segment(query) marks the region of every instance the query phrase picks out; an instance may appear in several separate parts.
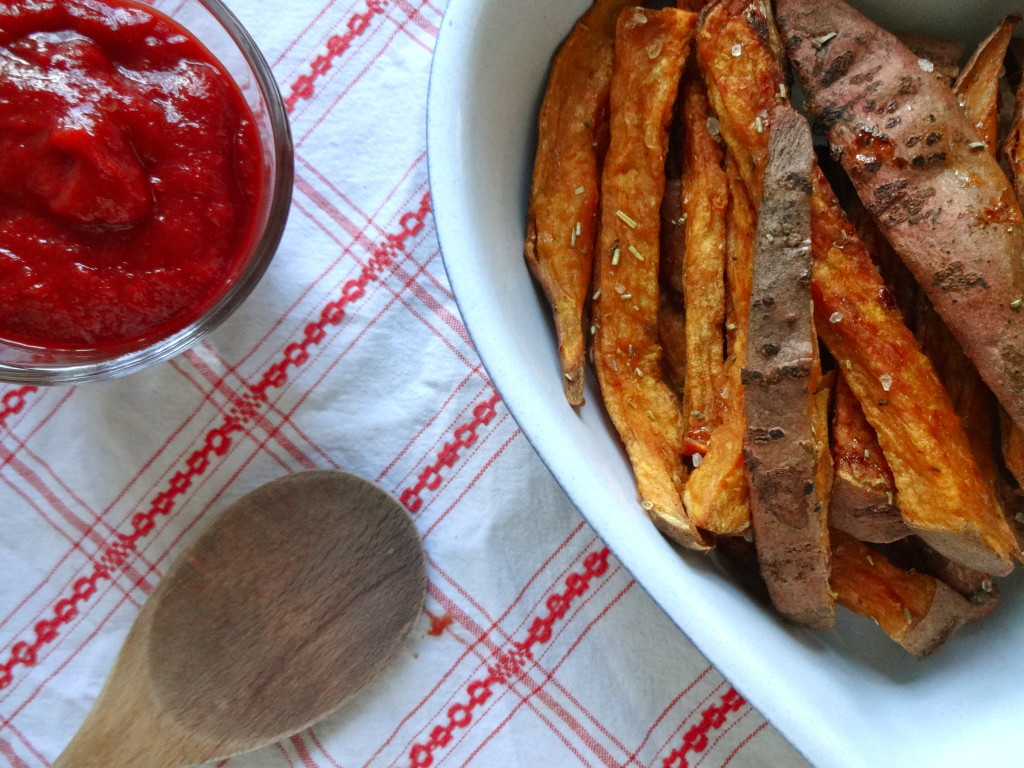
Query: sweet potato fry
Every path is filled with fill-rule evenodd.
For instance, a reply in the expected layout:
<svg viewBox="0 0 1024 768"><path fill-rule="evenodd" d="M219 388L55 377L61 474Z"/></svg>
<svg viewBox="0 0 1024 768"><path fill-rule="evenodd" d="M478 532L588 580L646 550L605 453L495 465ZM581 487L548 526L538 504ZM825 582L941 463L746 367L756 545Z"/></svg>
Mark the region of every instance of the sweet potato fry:
<svg viewBox="0 0 1024 768"><path fill-rule="evenodd" d="M891 471L873 430L844 378L840 376L835 390L832 437L832 453L835 464L835 474L829 512L830 525L863 541L872 542L890 542L907 536L911 533L895 504L895 487Z"/></svg>
<svg viewBox="0 0 1024 768"><path fill-rule="evenodd" d="M1021 77L1016 93L1012 119L1002 149L1018 201L1024 207L1024 77ZM1013 476L1019 488L1024 488L1024 429L1020 424L1015 422L1005 408L1000 410L1001 442L1004 464Z"/></svg>
<svg viewBox="0 0 1024 768"><path fill-rule="evenodd" d="M853 200L846 209L871 257L883 273L885 281L925 354L932 363L940 381L949 394L952 405L960 420L983 478L997 488L997 497L1003 499L999 486L1002 482L996 458L997 405L994 397L961 347L934 309L921 288L891 247L859 200Z"/></svg>
<svg viewBox="0 0 1024 768"><path fill-rule="evenodd" d="M949 397L899 313L878 272L819 169L812 173L813 296L817 331L836 360L875 431L895 478L898 505L906 523L946 556L979 570L1001 575L1009 572L1019 549L991 489L981 476ZM697 37L697 55L728 151L735 156L753 201L759 200L770 123L769 110L786 97L781 68L771 43L771 19L759 1L721 0L703 13ZM828 48L835 39L823 34L816 41ZM742 55L730 55L736 45Z"/></svg>
<svg viewBox="0 0 1024 768"><path fill-rule="evenodd" d="M590 286L596 236L601 154L606 143L608 100L614 53L615 23L622 9L636 4L639 0L597 0L577 23L554 59L539 119L539 131L524 251L527 263L551 304L556 328L566 399L575 406L583 403L585 352L585 308Z"/></svg>
<svg viewBox="0 0 1024 768"><path fill-rule="evenodd" d="M890 563L883 555L845 533L834 530L830 532L832 551L832 570L830 582L839 604L858 614L871 618L894 640L916 657L923 657L937 651L971 616L971 604L945 584L928 575L903 570Z"/></svg>
<svg viewBox="0 0 1024 768"><path fill-rule="evenodd" d="M904 318L906 325L911 331L915 331L920 300L921 288L914 277L893 249L861 202L851 190L849 199L840 197L842 206L869 256L878 269L891 296Z"/></svg>
<svg viewBox="0 0 1024 768"><path fill-rule="evenodd" d="M923 293L920 293L916 317L916 334L924 351L932 362L941 381L949 393L954 409L959 417L983 478L993 485L997 484L999 472L997 459L998 405L993 395L965 354L957 340L948 329Z"/></svg>
<svg viewBox="0 0 1024 768"><path fill-rule="evenodd" d="M718 387L724 366L725 278L726 219L728 203L728 193L721 146L708 129L710 113L703 82L694 67L689 67L681 85L682 118L685 125L682 158L682 203L686 218L684 290L685 301L687 378L684 393L684 411L688 416L688 428L684 452L689 455L706 453L711 430L720 422Z"/></svg>
<svg viewBox="0 0 1024 768"><path fill-rule="evenodd" d="M950 394L953 406L963 425L983 478L995 488L1000 499L1008 496L997 466L993 436L997 433L995 399L960 345L937 314L932 304L919 287L902 293L910 307L905 312L925 353L934 365L939 378ZM995 158L997 146L999 84L1011 35L1018 21L1017 17L1008 17L978 48L957 79L954 88L964 113L976 127L990 154ZM893 249L875 229L877 235L871 239L885 253ZM859 228L862 234L869 225L863 223ZM882 256L882 260L892 262L892 257Z"/></svg>
<svg viewBox="0 0 1024 768"><path fill-rule="evenodd" d="M756 217L734 159L727 156L726 168L729 203L727 226L727 319L726 334L728 355L721 397L721 422L711 433L708 451L691 474L684 491L684 502L687 512L699 528L722 535L735 535L746 531L750 526L749 501L743 454L743 439L746 428L741 374L746 355L747 334L752 285L754 241Z"/></svg>
<svg viewBox="0 0 1024 768"><path fill-rule="evenodd" d="M677 400L662 378L662 349L657 336L659 293L659 215L665 183L664 169L668 125L695 24L696 15L672 8L654 11L635 8L622 13L616 29L616 57L611 89L611 137L603 171L600 228L596 276L594 362L606 408L625 446L635 474L642 506L662 532L689 548L706 549L708 544L686 515L681 496L686 475L681 456L686 424Z"/></svg>
<svg viewBox="0 0 1024 768"><path fill-rule="evenodd" d="M891 35L839 0L780 0L776 8L791 60L807 98L806 107L823 124L862 201L920 283L993 392L1016 421L1024 421L1024 326L1019 315L1024 303L1024 228L1020 209L1007 179L949 89L924 73L919 59ZM813 43L835 32L826 46Z"/></svg>
<svg viewBox="0 0 1024 768"><path fill-rule="evenodd" d="M995 398L942 320L935 311L924 292L880 232L874 221L856 198L847 208L853 222L872 258L882 271L885 281L919 342L923 351L932 363L939 379L950 396L950 402L962 425L982 479L991 486L1008 516L1016 502L1016 496L998 461L999 448L997 439L999 410ZM1019 542L1024 542L1021 525L1010 517L1008 521ZM1012 459L1006 458L1007 466L1012 465ZM869 542L875 539L857 537Z"/></svg>
<svg viewBox="0 0 1024 768"><path fill-rule="evenodd" d="M768 153L769 112L778 104L789 102L778 53L771 47L771 5L765 0L716 0L702 14L695 41L697 60L705 80L710 103L718 118L720 131L728 151L740 172L755 210L761 197L761 184Z"/></svg>
<svg viewBox="0 0 1024 768"><path fill-rule="evenodd" d="M917 537L911 536L899 541L884 545L877 545L876 548L897 567L907 570L920 571L941 581L965 598L971 605L969 620L976 621L991 614L997 606L999 590L989 575L981 572L966 568L946 558Z"/></svg>
<svg viewBox="0 0 1024 768"><path fill-rule="evenodd" d="M728 155L726 159L726 171L729 196L729 213L727 221L727 260L726 264L727 306L727 317L726 336L728 357L736 357L742 360L745 356L753 273L754 238L756 230L757 214L751 202L734 156Z"/></svg>
<svg viewBox="0 0 1024 768"><path fill-rule="evenodd" d="M750 494L750 509L760 567L774 605L784 617L811 628L826 629L834 623L834 601L828 585L827 489L820 485L821 438L814 433L818 407L815 396L821 373L811 307L811 251L810 244L813 150L810 131L803 117L787 106L774 109L757 231L747 353L743 371L747 427L743 443Z"/></svg>
<svg viewBox="0 0 1024 768"><path fill-rule="evenodd" d="M727 365L722 420L712 433L708 451L690 475L683 494L686 511L695 524L703 530L722 535L735 535L746 531L750 525L749 499L743 450L743 442L746 429L746 418L744 412L744 393L741 381L742 361L733 357Z"/></svg>
<svg viewBox="0 0 1024 768"><path fill-rule="evenodd" d="M1000 81L1009 44L1015 27L1019 19L1011 15L1005 19L988 38L981 43L956 79L954 90L966 115L976 128L981 140L986 143L988 152L995 158L998 148L998 124Z"/></svg>

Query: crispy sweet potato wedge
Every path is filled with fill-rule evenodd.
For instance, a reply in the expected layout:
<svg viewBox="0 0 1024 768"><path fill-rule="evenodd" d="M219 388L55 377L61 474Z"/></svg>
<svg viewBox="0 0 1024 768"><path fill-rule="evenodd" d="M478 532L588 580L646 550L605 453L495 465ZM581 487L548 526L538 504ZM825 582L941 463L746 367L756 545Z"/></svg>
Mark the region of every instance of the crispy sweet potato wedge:
<svg viewBox="0 0 1024 768"><path fill-rule="evenodd" d="M847 210L865 246L883 274L885 281L925 354L932 363L938 377L950 396L951 403L961 422L983 478L998 488L1001 481L996 459L997 405L994 397L961 347L932 306L929 300L858 200L852 200Z"/></svg>
<svg viewBox="0 0 1024 768"><path fill-rule="evenodd" d="M746 427L744 408L744 392L740 378L743 362L733 357L727 365L722 420L712 433L708 452L690 475L684 490L684 504L689 516L699 528L716 534L735 535L746 531L750 526L749 495L745 470L743 443Z"/></svg>
<svg viewBox="0 0 1024 768"><path fill-rule="evenodd" d="M760 567L774 605L784 617L808 627L826 629L834 623L834 603L829 587L829 549L827 531L827 489L820 486L821 439L814 432L819 410L815 395L821 372L811 306L811 249L810 244L813 150L810 131L803 117L788 106L772 111L772 127L757 230L747 354L743 368L744 402L747 426L743 445L750 492L750 509Z"/></svg>
<svg viewBox="0 0 1024 768"><path fill-rule="evenodd" d="M916 331L916 326L921 289L916 280L893 249L861 202L851 190L849 199L840 196L842 206L869 256L878 269L891 296L904 318L907 327L912 331Z"/></svg>
<svg viewBox="0 0 1024 768"><path fill-rule="evenodd" d="M893 564L906 570L920 571L941 581L965 598L972 605L968 620L976 621L991 614L997 606L999 590L989 575L957 564L940 554L917 537L912 536L893 543L874 546Z"/></svg>
<svg viewBox="0 0 1024 768"><path fill-rule="evenodd" d="M752 289L754 240L757 218L756 210L751 202L734 156L729 155L726 159L726 171L729 196L729 213L727 221L727 251L726 274L727 296L727 317L726 336L728 356L742 359L745 355L750 303Z"/></svg>
<svg viewBox="0 0 1024 768"><path fill-rule="evenodd" d="M743 439L746 428L741 377L746 351L753 269L754 238L756 227L756 215L734 160L727 156L726 168L729 203L727 226L727 260L726 264L727 314L726 338L728 355L721 396L721 421L711 433L708 451L691 474L684 491L684 504L692 520L702 529L722 535L735 535L746 531L750 526L749 499L743 454Z"/></svg>
<svg viewBox="0 0 1024 768"><path fill-rule="evenodd" d="M864 416L863 411L844 378L840 376L835 390L832 436L832 453L835 465L835 474L829 512L830 525L863 541L872 542L890 542L907 536L911 533L895 504L895 487L891 471L880 446L876 435Z"/></svg>
<svg viewBox="0 0 1024 768"><path fill-rule="evenodd" d="M981 140L986 142L988 152L995 158L998 148L998 124L1000 81L1009 44L1015 27L1019 19L1012 16L1006 18L987 39L980 44L956 79L954 90L965 113L976 129Z"/></svg>
<svg viewBox="0 0 1024 768"><path fill-rule="evenodd" d="M950 396L950 402L962 425L982 479L992 487L1005 512L1008 516L1017 503L1016 495L999 465L998 424L999 409L995 398L963 351L958 340L953 336L936 312L925 294L880 232L874 221L856 198L847 209L872 258L882 271L884 279L920 344L923 351L932 363L939 379ZM1020 523L1008 517L1008 523L1020 542L1024 542ZM1012 458L1006 458L1006 465L1012 466ZM867 541L878 541L867 537L857 537Z"/></svg>
<svg viewBox="0 0 1024 768"><path fill-rule="evenodd" d="M831 587L835 591L838 603L854 612L872 619L894 640L916 657L924 657L938 650L971 616L971 604L943 582L922 573L903 570L895 566L880 553L841 531L833 530L831 534L832 558Z"/></svg>
<svg viewBox="0 0 1024 768"><path fill-rule="evenodd" d="M965 429L969 444L983 478L993 485L997 482L999 474L997 458L998 406L995 398L965 354L957 341L922 292L919 296L916 320L916 334L924 351L932 362L940 379L950 394L951 402Z"/></svg>
<svg viewBox="0 0 1024 768"><path fill-rule="evenodd" d="M872 221L855 218L857 226L877 263L884 263L903 285L896 294L925 353L933 363L940 380L949 392L953 406L963 424L972 450L983 476L995 488L998 498L1005 501L1012 496L998 467L995 437L998 432L998 411L995 398L958 342L937 313L921 287L911 288L902 275L910 275L905 266L897 263L898 257ZM974 123L992 156L996 158L998 147L998 123L1000 83L1009 44L1019 18L1011 16L1005 19L988 38L980 44L955 82L954 90L966 116ZM1015 456L1007 462L1012 472ZM860 212L867 213L862 206L857 206ZM1011 433L1019 430L1010 426Z"/></svg>
<svg viewBox="0 0 1024 768"><path fill-rule="evenodd" d="M778 52L771 48L772 17L770 4L764 0L716 0L702 14L695 41L697 60L705 80L710 103L718 118L720 131L729 153L740 172L755 210L761 198L762 177L768 154L769 113L777 104L789 102ZM732 50L738 51L740 55L734 56Z"/></svg>
<svg viewBox="0 0 1024 768"><path fill-rule="evenodd" d="M806 106L824 126L862 201L918 280L993 392L1016 421L1024 421L1024 327L1019 312L1024 302L1024 232L1020 207L1006 178L947 87L922 71L919 60L900 41L839 0L778 0L777 12L790 57L807 98ZM825 47L812 42L836 31Z"/></svg>
<svg viewBox="0 0 1024 768"><path fill-rule="evenodd" d="M678 401L662 378L662 348L658 339L659 271L658 254L660 208L665 185L664 169L668 126L696 20L695 14L669 8L658 12L636 8L622 12L616 31L616 57L611 89L611 136L602 176L601 212L594 312L594 362L606 408L624 444L636 476L641 505L661 531L686 547L704 550L709 546L684 512L681 495L686 473L681 461L685 423Z"/></svg>
<svg viewBox="0 0 1024 768"><path fill-rule="evenodd" d="M1016 91L1012 118L1002 149L1019 204L1024 205L1024 77L1022 77ZM1014 421L1006 410L1002 408L1000 415L1002 452L1005 465L1016 481L1019 488L1024 488L1024 429Z"/></svg>
<svg viewBox="0 0 1024 768"><path fill-rule="evenodd" d="M723 332L725 321L725 299L726 219L729 200L721 146L708 129L710 113L704 86L696 67L689 67L681 85L682 119L685 125L682 158L682 203L686 218L684 287L686 323L686 348L687 374L684 392L684 410L688 417L688 428L684 452L689 455L706 453L711 432L720 420L718 387L724 366Z"/></svg>
<svg viewBox="0 0 1024 768"><path fill-rule="evenodd" d="M1019 549L991 489L980 474L950 400L914 336L910 332L856 232L844 214L819 168L812 175L813 296L817 331L837 362L875 431L895 478L898 505L907 524L948 557L978 570L1001 575L1009 572ZM766 156L770 109L786 98L781 67L772 46L771 19L758 1L721 0L704 11L697 37L697 54L729 153L735 155L752 200L758 200ZM729 51L738 44L743 54L735 58Z"/></svg>
<svg viewBox="0 0 1024 768"><path fill-rule="evenodd" d="M538 138L524 251L527 263L551 304L557 333L566 399L573 405L582 405L586 343L584 314L589 291L596 238L601 154L607 141L607 112L614 51L615 23L622 9L636 4L639 0L596 0L593 6L581 17L555 57L539 117Z"/></svg>

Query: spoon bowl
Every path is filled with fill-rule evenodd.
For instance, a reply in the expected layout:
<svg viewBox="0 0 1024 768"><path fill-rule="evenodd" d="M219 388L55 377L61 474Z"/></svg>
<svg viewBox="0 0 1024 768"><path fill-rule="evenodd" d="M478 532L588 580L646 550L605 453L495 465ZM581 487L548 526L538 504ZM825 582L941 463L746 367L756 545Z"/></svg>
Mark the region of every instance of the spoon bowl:
<svg viewBox="0 0 1024 768"><path fill-rule="evenodd" d="M172 768L211 761L268 745L309 727L350 700L391 661L420 613L425 593L424 557L418 534L404 509L380 488L361 478L338 471L311 471L290 475L258 488L235 502L182 553L141 609L96 704L53 768Z"/></svg>

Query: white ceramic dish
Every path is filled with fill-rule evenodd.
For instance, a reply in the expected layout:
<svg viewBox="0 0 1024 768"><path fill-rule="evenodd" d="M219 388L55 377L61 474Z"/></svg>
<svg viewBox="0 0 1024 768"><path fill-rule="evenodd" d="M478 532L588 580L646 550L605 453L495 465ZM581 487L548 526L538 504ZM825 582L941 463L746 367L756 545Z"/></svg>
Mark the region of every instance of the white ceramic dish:
<svg viewBox="0 0 1024 768"><path fill-rule="evenodd" d="M531 280L521 254L537 112L551 56L589 0L450 0L435 51L428 110L429 165L437 228L450 281L479 354L510 411L572 501L654 599L724 675L815 765L827 767L990 766L1020 764L1017 720L1024 706L1024 584L1020 577L1004 581L998 612L979 624L966 627L947 648L931 659L917 662L870 623L841 610L836 629L816 634L790 627L716 568L710 559L676 549L657 533L638 506L630 468L601 407L593 376L587 386L588 405L576 413L563 398L553 331L543 298ZM906 29L964 39L973 46L1013 4L996 0L980 3L874 0L857 5L889 29Z"/></svg>

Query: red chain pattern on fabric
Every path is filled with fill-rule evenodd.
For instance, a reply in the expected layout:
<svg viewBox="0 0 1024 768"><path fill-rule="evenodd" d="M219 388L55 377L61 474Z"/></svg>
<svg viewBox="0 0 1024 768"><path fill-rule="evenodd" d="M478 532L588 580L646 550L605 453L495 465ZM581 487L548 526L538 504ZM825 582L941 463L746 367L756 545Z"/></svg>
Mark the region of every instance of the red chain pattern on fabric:
<svg viewBox="0 0 1024 768"><path fill-rule="evenodd" d="M404 490L398 500L412 513L418 512L423 505L422 492L426 490L436 490L442 481L441 469L453 467L460 457L460 450L472 446L478 439L478 428L491 422L497 414L496 407L501 397L496 393L487 400L476 405L473 409L473 419L455 429L453 441L445 444L438 453L435 463L428 466L419 474L415 485Z"/></svg>
<svg viewBox="0 0 1024 768"><path fill-rule="evenodd" d="M423 196L417 209L405 213L399 220L400 230L387 236L372 252L358 277L345 283L341 290L341 296L324 307L318 319L305 327L302 339L285 347L281 359L267 369L256 384L249 387L249 391L237 397L219 425L206 433L201 446L189 455L184 468L173 474L165 488L154 496L147 510L131 516L131 533L120 533L99 555L90 574L75 581L70 595L61 599L53 606L52 616L35 623L33 640L19 642L12 646L7 659L0 667L0 691L12 684L16 666L32 667L37 663L39 651L57 637L60 628L78 615L79 605L87 600L97 591L99 582L111 579L137 549L138 541L155 529L157 517L169 515L178 499L190 488L194 480L206 472L216 459L225 456L232 445L232 435L254 420L263 404L269 401L269 390L282 387L288 380L290 368L301 366L310 358L310 348L325 338L327 326L339 324L345 317L345 306L363 296L368 283L378 278L403 250L408 240L421 232L430 211L430 197L428 193ZM2 401L4 409L20 409L21 403L16 391L5 395Z"/></svg>
<svg viewBox="0 0 1024 768"><path fill-rule="evenodd" d="M684 736L682 745L671 752L663 761L663 768L689 768L689 763L686 756L691 753L696 754L702 753L709 745L708 733L721 728L724 724L729 713L737 711L746 705L746 701L734 688L730 688L721 698L721 703L712 705L703 711L699 722L691 727Z"/></svg>
<svg viewBox="0 0 1024 768"><path fill-rule="evenodd" d="M465 728L472 722L474 711L485 703L493 695L495 686L510 684L521 677L527 664L533 657L535 647L548 642L552 638L554 625L565 616L573 602L587 591L594 580L608 572L610 551L606 548L588 554L584 559L582 572L569 573L564 582L565 592L551 594L545 602L547 615L534 617L525 639L514 643L509 650L501 650L495 654L496 662L486 668L487 676L473 681L465 687L466 699L449 707L446 713L447 721L432 727L427 742L415 744L408 755L410 768L426 768L434 763L435 753L444 748L451 742L457 729Z"/></svg>
<svg viewBox="0 0 1024 768"><path fill-rule="evenodd" d="M23 387L6 392L0 400L0 426L6 426L6 421L10 416L18 414L24 407L27 401L26 396L37 391L36 386L21 386Z"/></svg>
<svg viewBox="0 0 1024 768"><path fill-rule="evenodd" d="M374 17L384 11L384 0L366 0L366 12L353 15L347 22L346 33L333 35L326 43L327 52L316 57L311 64L311 71L298 77L292 85L288 96L285 100L286 111L291 113L299 101L313 96L317 79L325 75L332 67L334 60L350 48L354 40L365 33Z"/></svg>

